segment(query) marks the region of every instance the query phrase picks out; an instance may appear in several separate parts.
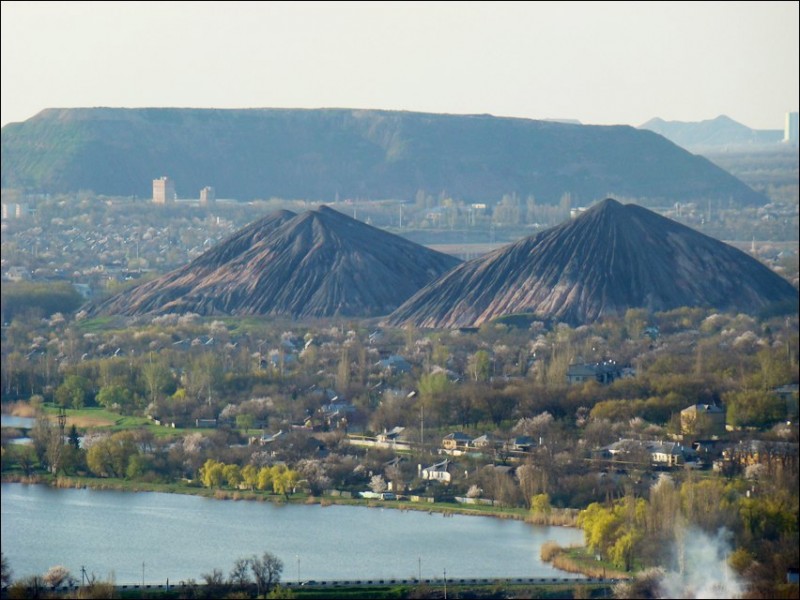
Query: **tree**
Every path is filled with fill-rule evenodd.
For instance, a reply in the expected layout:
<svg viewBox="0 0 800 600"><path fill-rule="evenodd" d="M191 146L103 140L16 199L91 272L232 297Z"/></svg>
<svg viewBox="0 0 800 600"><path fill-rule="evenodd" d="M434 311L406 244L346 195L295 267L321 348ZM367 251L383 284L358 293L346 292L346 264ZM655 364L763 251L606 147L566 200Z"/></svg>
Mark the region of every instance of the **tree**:
<svg viewBox="0 0 800 600"><path fill-rule="evenodd" d="M229 487L238 488L240 483L242 483L243 479L240 467L235 464L228 464L223 467L223 476Z"/></svg>
<svg viewBox="0 0 800 600"><path fill-rule="evenodd" d="M278 585L283 569L283 562L276 556L268 552L264 552L261 558L255 555L250 560L250 565L257 587L257 596L268 594L274 585Z"/></svg>
<svg viewBox="0 0 800 600"><path fill-rule="evenodd" d="M538 494L532 497L530 501L530 511L533 516L537 516L541 518L547 518L550 514L552 509L550 502L550 498L548 494L544 493L542 494Z"/></svg>
<svg viewBox="0 0 800 600"><path fill-rule="evenodd" d="M295 471L279 465L275 465L272 469L272 484L274 493L284 495L287 499L294 488L298 480L298 473Z"/></svg>
<svg viewBox="0 0 800 600"><path fill-rule="evenodd" d="M87 452L87 465L94 474L101 477L113 477L118 478L126 475L131 457L138 454L139 450L131 431L122 431L93 443Z"/></svg>
<svg viewBox="0 0 800 600"><path fill-rule="evenodd" d="M203 466L201 468L199 473L202 484L206 487L212 488L217 488L221 487L225 478L224 471L225 465L222 463L213 459L207 459Z"/></svg>
<svg viewBox="0 0 800 600"><path fill-rule="evenodd" d="M245 588L251 583L250 572L250 561L246 558L239 558L235 560L234 565L229 575L229 581L231 586L235 588Z"/></svg>
<svg viewBox="0 0 800 600"><path fill-rule="evenodd" d="M80 450L80 437L75 424L73 423L71 426L70 431L68 437L68 444L76 450Z"/></svg>
<svg viewBox="0 0 800 600"><path fill-rule="evenodd" d="M2 587L6 587L10 585L12 578L12 571L9 565L6 555L2 552L0 552L0 576L2 583Z"/></svg>
<svg viewBox="0 0 800 600"><path fill-rule="evenodd" d="M259 468L252 464L247 464L242 468L241 472L242 480L248 489L253 490L258 487L258 482Z"/></svg>
<svg viewBox="0 0 800 600"><path fill-rule="evenodd" d="M124 414L129 414L133 407L134 396L129 389L118 385L109 385L101 388L98 393L96 398L97 402L106 408L118 411Z"/></svg>
<svg viewBox="0 0 800 600"><path fill-rule="evenodd" d="M10 586L8 594L10 598L43 598L47 590L47 585L41 575L31 575L17 580Z"/></svg>
<svg viewBox="0 0 800 600"><path fill-rule="evenodd" d="M341 356L337 371L337 378L336 380L338 389L344 391L349 387L350 379L350 363L348 349L347 347L343 347Z"/></svg>
<svg viewBox="0 0 800 600"><path fill-rule="evenodd" d="M36 456L41 466L53 473L57 472L59 466L60 452L59 454L60 447L63 443L59 427L50 419L46 415L39 413L33 427L30 431L30 435Z"/></svg>
<svg viewBox="0 0 800 600"><path fill-rule="evenodd" d="M490 372L490 358L489 353L485 350L480 350L470 357L468 368L470 376L474 381L488 381Z"/></svg>
<svg viewBox="0 0 800 600"><path fill-rule="evenodd" d="M44 582L53 589L63 586L70 586L74 585L75 581L70 572L66 567L60 565L51 567L43 577Z"/></svg>
<svg viewBox="0 0 800 600"><path fill-rule="evenodd" d="M209 573L205 573L201 575L205 583L205 589L206 597L211 598L222 598L227 587L222 570L214 569Z"/></svg>
<svg viewBox="0 0 800 600"><path fill-rule="evenodd" d="M247 430L253 428L254 419L253 415L249 414L238 414L236 417L236 426L244 432L245 434Z"/></svg>
<svg viewBox="0 0 800 600"><path fill-rule="evenodd" d="M153 359L153 355L151 351L149 361L142 366L141 370L141 374L150 397L150 402L156 402L158 394L164 391L171 380L170 371L159 355L154 363Z"/></svg>
<svg viewBox="0 0 800 600"><path fill-rule="evenodd" d="M372 491L376 493L381 493L387 491L387 486L386 482L381 474L377 474L371 478L369 486Z"/></svg>
<svg viewBox="0 0 800 600"><path fill-rule="evenodd" d="M419 381L419 394L426 400L428 400L444 394L451 389L452 384L445 373L439 372L438 373L423 375Z"/></svg>
<svg viewBox="0 0 800 600"><path fill-rule="evenodd" d="M62 407L82 408L85 404L89 396L91 388L91 383L84 377L77 375L70 375L65 378L63 383L56 388L55 393L56 402Z"/></svg>
<svg viewBox="0 0 800 600"><path fill-rule="evenodd" d="M265 491L271 487L273 478L273 470L269 467L265 466L261 467L258 473L257 484L257 488L260 490Z"/></svg>
<svg viewBox="0 0 800 600"><path fill-rule="evenodd" d="M743 390L729 392L723 397L727 407L727 423L734 427L755 427L764 428L784 419L786 414L786 403L776 395L764 390Z"/></svg>

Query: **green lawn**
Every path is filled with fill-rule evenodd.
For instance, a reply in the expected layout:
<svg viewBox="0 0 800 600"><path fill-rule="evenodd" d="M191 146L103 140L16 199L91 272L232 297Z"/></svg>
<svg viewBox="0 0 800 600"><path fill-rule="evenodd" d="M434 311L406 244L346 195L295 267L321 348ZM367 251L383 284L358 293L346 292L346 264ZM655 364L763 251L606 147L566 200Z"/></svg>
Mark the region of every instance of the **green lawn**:
<svg viewBox="0 0 800 600"><path fill-rule="evenodd" d="M153 422L144 417L127 416L99 407L89 407L80 409L65 409L68 427L73 424L80 429L96 429L112 431L119 431L127 429L135 429L143 427L151 428L154 434L158 436L165 436L174 434L177 430L165 427L156 426ZM49 404L43 407L45 413L53 419L59 414L59 407Z"/></svg>

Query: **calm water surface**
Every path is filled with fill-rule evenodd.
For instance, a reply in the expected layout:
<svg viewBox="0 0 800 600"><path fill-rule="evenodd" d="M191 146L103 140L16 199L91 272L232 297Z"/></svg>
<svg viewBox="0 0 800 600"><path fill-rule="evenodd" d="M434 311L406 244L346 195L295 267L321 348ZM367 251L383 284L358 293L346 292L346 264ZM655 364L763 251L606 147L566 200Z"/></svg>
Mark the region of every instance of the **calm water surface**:
<svg viewBox="0 0 800 600"><path fill-rule="evenodd" d="M420 569L423 578L440 578L446 568L448 578L537 577L570 577L540 561L539 548L549 539L564 545L583 542L580 529L536 526L517 521L456 515L449 517L424 512L347 506L277 505L267 502L217 500L173 494L63 489L53 489L42 485L2 484L2 549L16 578L44 573L53 565L63 565L79 578L82 566L99 577L114 576L118 584L142 583L143 562L146 583L180 582L219 569L227 576L235 559L269 551L284 561L283 580L311 579L414 578Z"/></svg>
<svg viewBox="0 0 800 600"><path fill-rule="evenodd" d="M29 429L33 427L35 423L35 418L20 417L4 414L0 414L0 427L23 428L27 428Z"/></svg>

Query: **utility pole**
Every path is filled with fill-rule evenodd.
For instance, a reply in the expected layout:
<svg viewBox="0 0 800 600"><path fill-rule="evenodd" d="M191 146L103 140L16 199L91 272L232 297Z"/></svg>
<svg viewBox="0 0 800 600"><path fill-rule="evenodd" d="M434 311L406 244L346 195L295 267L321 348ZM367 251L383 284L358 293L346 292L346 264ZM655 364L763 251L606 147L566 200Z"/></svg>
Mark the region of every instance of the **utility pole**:
<svg viewBox="0 0 800 600"><path fill-rule="evenodd" d="M424 403L422 400L420 403L420 409L421 413L420 418L420 444L422 449L424 449Z"/></svg>
<svg viewBox="0 0 800 600"><path fill-rule="evenodd" d="M143 560L142 565L142 587L144 587L145 583L145 563Z"/></svg>
<svg viewBox="0 0 800 600"><path fill-rule="evenodd" d="M444 570L444 599L447 600L447 586L446 571L446 567Z"/></svg>
<svg viewBox="0 0 800 600"><path fill-rule="evenodd" d="M58 417L57 417L61 438L62 436L62 442L63 444L63 439L65 432L65 428L67 417L64 407L60 407L59 410Z"/></svg>

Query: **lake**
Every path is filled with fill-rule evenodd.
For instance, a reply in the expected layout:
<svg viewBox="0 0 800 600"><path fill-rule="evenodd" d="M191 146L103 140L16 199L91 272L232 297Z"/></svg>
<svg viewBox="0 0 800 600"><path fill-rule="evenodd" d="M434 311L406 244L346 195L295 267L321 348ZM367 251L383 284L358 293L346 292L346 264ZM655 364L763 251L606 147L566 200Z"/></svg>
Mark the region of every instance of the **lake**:
<svg viewBox="0 0 800 600"><path fill-rule="evenodd" d="M35 423L35 418L20 417L4 414L0 414L0 427L6 428L4 427L23 429L29 429L33 427Z"/></svg>
<svg viewBox="0 0 800 600"><path fill-rule="evenodd" d="M584 541L581 530L573 528L537 526L514 520L458 515L444 517L438 513L353 506L276 504L270 502L217 500L186 495L146 492L137 493L84 489L56 489L46 486L4 482L0 495L2 507L2 550L16 579L33 574L42 574L55 565L64 565L79 581L82 567L101 578L112 576L118 584L160 584L191 579L201 581L202 575L218 568L227 576L236 559L270 551L284 562L283 581L382 578L438 578L446 570L448 578L542 577L580 577L557 570L540 560L539 548L548 539L563 546Z"/></svg>

